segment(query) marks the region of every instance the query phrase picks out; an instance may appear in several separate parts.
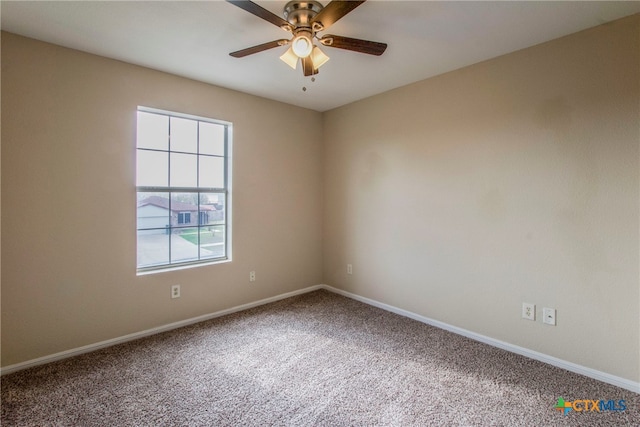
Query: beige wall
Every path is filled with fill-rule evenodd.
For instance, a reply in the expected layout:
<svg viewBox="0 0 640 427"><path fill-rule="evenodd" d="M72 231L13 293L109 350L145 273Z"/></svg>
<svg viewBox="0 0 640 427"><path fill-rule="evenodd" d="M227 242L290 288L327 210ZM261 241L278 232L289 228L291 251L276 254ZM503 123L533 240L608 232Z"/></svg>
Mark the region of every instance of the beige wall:
<svg viewBox="0 0 640 427"><path fill-rule="evenodd" d="M639 219L640 16L635 16L410 85L326 113L324 128L324 283L465 329L634 381L640 380ZM520 318L522 301L537 304L537 322ZM557 308L556 328L541 323L541 307ZM353 263L353 276L346 275L346 263Z"/></svg>
<svg viewBox="0 0 640 427"><path fill-rule="evenodd" d="M182 320L321 283L321 142L322 118L319 113L8 34L2 33L2 255L2 365L5 366ZM229 263L136 277L135 116L138 105L170 110L230 121L234 123L233 182L233 261ZM182 284L182 298L170 300L170 285ZM249 270L257 271L257 282L249 284ZM297 138L302 132L310 137Z"/></svg>

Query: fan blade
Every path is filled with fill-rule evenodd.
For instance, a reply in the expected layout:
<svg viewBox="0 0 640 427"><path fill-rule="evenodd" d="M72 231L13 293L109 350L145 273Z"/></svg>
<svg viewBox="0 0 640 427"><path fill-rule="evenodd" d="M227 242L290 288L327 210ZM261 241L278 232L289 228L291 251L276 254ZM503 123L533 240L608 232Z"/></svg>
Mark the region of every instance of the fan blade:
<svg viewBox="0 0 640 427"><path fill-rule="evenodd" d="M333 47L343 49L379 56L386 50L388 44L365 40L333 35L324 35L319 41L325 46Z"/></svg>
<svg viewBox="0 0 640 427"><path fill-rule="evenodd" d="M226 1L246 11L271 23L287 31L292 32L293 28L289 23L282 18L276 15L251 1L245 0L228 0Z"/></svg>
<svg viewBox="0 0 640 427"><path fill-rule="evenodd" d="M310 56L306 56L308 57L302 58L302 64L304 76L311 76L315 74L318 74L318 70L314 68L313 62Z"/></svg>
<svg viewBox="0 0 640 427"><path fill-rule="evenodd" d="M285 45L289 43L289 41L285 39L281 39L279 40L273 41L251 47L241 50L230 53L230 56L237 58L240 58L266 50Z"/></svg>
<svg viewBox="0 0 640 427"><path fill-rule="evenodd" d="M312 21L312 25L315 24L314 31L322 31L327 29L334 23L350 12L366 0L358 1L349 1L333 0L316 15ZM317 23L321 25L321 27L317 27Z"/></svg>

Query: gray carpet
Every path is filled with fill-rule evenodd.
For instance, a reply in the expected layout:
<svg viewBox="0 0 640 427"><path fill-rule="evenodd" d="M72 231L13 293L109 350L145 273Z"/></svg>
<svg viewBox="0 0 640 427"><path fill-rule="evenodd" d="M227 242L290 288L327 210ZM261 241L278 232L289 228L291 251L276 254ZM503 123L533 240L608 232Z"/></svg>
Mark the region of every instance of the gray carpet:
<svg viewBox="0 0 640 427"><path fill-rule="evenodd" d="M385 425L410 426L579 426L640 426L640 395L556 368L324 291L317 291L238 313L2 377L1 426L362 426ZM580 412L572 411L565 415L553 408L561 396L567 401L582 399L626 400L626 411Z"/></svg>

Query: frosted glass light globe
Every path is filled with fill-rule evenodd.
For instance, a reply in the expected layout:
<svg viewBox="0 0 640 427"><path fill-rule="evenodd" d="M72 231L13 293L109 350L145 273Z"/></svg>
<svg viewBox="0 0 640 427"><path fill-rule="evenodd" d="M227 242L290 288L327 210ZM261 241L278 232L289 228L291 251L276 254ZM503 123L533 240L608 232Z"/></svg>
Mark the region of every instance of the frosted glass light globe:
<svg viewBox="0 0 640 427"><path fill-rule="evenodd" d="M303 58L307 57L311 53L313 46L311 40L307 36L303 35L299 35L293 40L292 47L293 51L298 57Z"/></svg>

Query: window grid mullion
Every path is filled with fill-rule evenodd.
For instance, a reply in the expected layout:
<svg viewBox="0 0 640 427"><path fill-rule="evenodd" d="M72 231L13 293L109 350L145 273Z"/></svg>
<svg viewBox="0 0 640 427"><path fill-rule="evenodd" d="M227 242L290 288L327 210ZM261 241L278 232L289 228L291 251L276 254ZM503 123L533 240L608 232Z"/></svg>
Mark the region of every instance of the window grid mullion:
<svg viewBox="0 0 640 427"><path fill-rule="evenodd" d="M196 127L196 185L199 190L200 184L200 123L201 123L198 119ZM198 241L197 247L198 259L201 259L201 243L200 239L201 237L200 204L200 191L198 191L196 200L197 206L197 243Z"/></svg>
<svg viewBox="0 0 640 427"><path fill-rule="evenodd" d="M168 192L169 198L168 204L169 208L168 214L169 218L168 252L169 260L169 264L173 263L172 262L172 245L173 231L172 218L173 220L172 211L172 192L170 191ZM171 119L169 115L167 122L168 122L167 133L168 141L167 163L168 161L168 174L167 179L168 187L171 188L171 135Z"/></svg>
<svg viewBox="0 0 640 427"><path fill-rule="evenodd" d="M169 151L167 150L160 149L156 148L152 148L142 147L141 148L137 148L138 151L144 151L155 152L166 153ZM225 157L226 156L222 155L203 153L197 153L197 155L204 157L208 157L219 158L224 159ZM196 153L185 151L181 151L173 150L172 153L193 155Z"/></svg>

